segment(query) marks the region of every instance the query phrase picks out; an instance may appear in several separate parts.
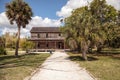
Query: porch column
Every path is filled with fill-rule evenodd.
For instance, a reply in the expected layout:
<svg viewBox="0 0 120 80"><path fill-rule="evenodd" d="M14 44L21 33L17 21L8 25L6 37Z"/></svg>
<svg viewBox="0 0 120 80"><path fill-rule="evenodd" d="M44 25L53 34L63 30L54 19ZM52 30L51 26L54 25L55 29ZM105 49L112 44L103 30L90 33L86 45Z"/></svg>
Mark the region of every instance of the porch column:
<svg viewBox="0 0 120 80"><path fill-rule="evenodd" d="M38 46L38 42L36 40L35 44L36 50Z"/></svg>
<svg viewBox="0 0 120 80"><path fill-rule="evenodd" d="M45 49L48 49L47 45L48 41L46 39L45 43L44 47L45 45Z"/></svg>
<svg viewBox="0 0 120 80"><path fill-rule="evenodd" d="M56 48L56 40L55 42L55 50Z"/></svg>
<svg viewBox="0 0 120 80"><path fill-rule="evenodd" d="M65 48L65 41L63 41L64 45L64 50Z"/></svg>

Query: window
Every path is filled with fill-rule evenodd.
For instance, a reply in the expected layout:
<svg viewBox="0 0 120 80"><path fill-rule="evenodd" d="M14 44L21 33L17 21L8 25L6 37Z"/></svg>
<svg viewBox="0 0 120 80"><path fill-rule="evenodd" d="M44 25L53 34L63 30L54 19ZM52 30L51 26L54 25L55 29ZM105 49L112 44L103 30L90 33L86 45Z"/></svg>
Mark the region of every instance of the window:
<svg viewBox="0 0 120 80"><path fill-rule="evenodd" d="M46 33L46 38L48 38L48 33Z"/></svg>
<svg viewBox="0 0 120 80"><path fill-rule="evenodd" d="M60 32L59 35L60 36L61 36Z"/></svg>
<svg viewBox="0 0 120 80"><path fill-rule="evenodd" d="M48 42L46 45L47 49L49 46Z"/></svg>
<svg viewBox="0 0 120 80"><path fill-rule="evenodd" d="M40 48L40 43L38 43L38 48Z"/></svg>
<svg viewBox="0 0 120 80"><path fill-rule="evenodd" d="M37 34L36 33L32 33L31 36L31 38L37 38Z"/></svg>
<svg viewBox="0 0 120 80"><path fill-rule="evenodd" d="M40 33L39 36L40 34L40 38L46 38L46 33Z"/></svg>
<svg viewBox="0 0 120 80"><path fill-rule="evenodd" d="M40 38L39 32L38 34L38 38Z"/></svg>

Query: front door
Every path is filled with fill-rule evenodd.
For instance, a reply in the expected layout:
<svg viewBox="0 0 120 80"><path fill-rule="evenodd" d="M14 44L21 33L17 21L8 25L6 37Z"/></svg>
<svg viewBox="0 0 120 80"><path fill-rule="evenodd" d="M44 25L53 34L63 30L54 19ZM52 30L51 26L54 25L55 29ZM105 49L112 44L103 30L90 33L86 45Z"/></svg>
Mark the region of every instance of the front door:
<svg viewBox="0 0 120 80"><path fill-rule="evenodd" d="M63 46L63 42L58 42L58 49L63 49L64 47Z"/></svg>

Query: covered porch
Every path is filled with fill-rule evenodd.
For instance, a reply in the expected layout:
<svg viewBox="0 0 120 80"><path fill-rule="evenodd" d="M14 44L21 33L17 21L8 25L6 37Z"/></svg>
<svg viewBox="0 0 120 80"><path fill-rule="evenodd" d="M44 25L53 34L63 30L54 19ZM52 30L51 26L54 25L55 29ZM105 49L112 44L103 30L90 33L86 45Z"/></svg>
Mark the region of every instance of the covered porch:
<svg viewBox="0 0 120 80"><path fill-rule="evenodd" d="M65 49L66 48L64 40L45 40L43 41L34 41L35 45L35 49Z"/></svg>

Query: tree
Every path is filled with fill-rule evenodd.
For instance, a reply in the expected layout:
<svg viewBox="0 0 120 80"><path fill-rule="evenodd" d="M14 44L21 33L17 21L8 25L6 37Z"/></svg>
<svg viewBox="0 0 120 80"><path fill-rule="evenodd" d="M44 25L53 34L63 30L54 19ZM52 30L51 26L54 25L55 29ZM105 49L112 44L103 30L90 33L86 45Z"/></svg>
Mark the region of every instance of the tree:
<svg viewBox="0 0 120 80"><path fill-rule="evenodd" d="M105 0L92 0L94 1L90 3L90 6L86 6L84 7L78 8L72 11L72 15L71 16L66 18L64 22L65 22L65 24L62 30L65 35L66 39L66 41L70 42L71 40L75 45L76 43L77 49L78 51L82 51L82 55L85 60L87 60L87 58L86 53L87 53L89 48L95 45L97 46L97 51L101 51L102 47L103 47L102 44L107 40L111 40L117 37L115 36L120 33L116 31L120 30L119 29L118 25L119 21L119 16L115 8L110 5L107 5Z"/></svg>
<svg viewBox="0 0 120 80"><path fill-rule="evenodd" d="M9 18L10 24L14 24L12 23L16 22L18 28L17 37L16 46L15 55L18 56L18 50L19 46L20 34L21 27L25 28L27 24L29 24L30 19L31 21L31 16L33 15L32 11L28 4L26 3L22 0L13 0L13 1L7 4L6 7L6 13L8 20Z"/></svg>
<svg viewBox="0 0 120 80"><path fill-rule="evenodd" d="M5 48L15 49L15 47L16 35L15 34L11 34L8 32L7 32L3 35L1 36L4 37L5 41L4 39L5 44Z"/></svg>
<svg viewBox="0 0 120 80"><path fill-rule="evenodd" d="M81 45L76 43L78 43L76 39L74 34L75 32L74 28L73 30L71 26L68 26L71 24L68 24L70 23L72 22L67 21L70 19L66 18L68 19L65 19L66 25L65 26L60 28L61 30L61 31L65 37L66 38L65 41L68 46L73 50L78 50L79 52L80 48L79 46ZM66 23L68 22L69 22L69 23Z"/></svg>
<svg viewBox="0 0 120 80"><path fill-rule="evenodd" d="M77 49L79 52L82 51L82 55L83 59L87 60L87 56L86 54L88 51L88 49L91 43L95 41L98 41L100 38L98 34L97 34L99 30L99 22L95 19L93 17L87 6L84 7L80 8L79 8L73 11L71 16L65 19L65 26L63 28L63 33L65 34L66 40L67 40L71 41L71 39L73 43L73 40L75 44L76 42L77 48Z"/></svg>
<svg viewBox="0 0 120 80"><path fill-rule="evenodd" d="M0 38L0 55L4 55L2 54L7 55L7 53L5 49L5 39L2 35Z"/></svg>
<svg viewBox="0 0 120 80"><path fill-rule="evenodd" d="M107 42L110 46L111 42L110 41L115 38L118 33L116 33L116 30L118 30L118 28L116 24L117 19L117 15L118 15L117 11L113 6L109 5L107 5L105 0L93 0L93 1L90 5L90 10L93 17L99 21L100 25L100 31L102 34L102 43L100 41L100 44L97 45L97 49L99 49L96 51L100 52L102 47L101 48L101 44L104 42L107 41Z"/></svg>
<svg viewBox="0 0 120 80"><path fill-rule="evenodd" d="M114 37L112 37L112 40L111 38L109 42L112 44L107 45L114 48L120 48L120 11L117 11L118 13L117 17L115 18L117 18L116 21L116 23L115 21L113 26L115 27L111 30L112 32Z"/></svg>
<svg viewBox="0 0 120 80"><path fill-rule="evenodd" d="M20 42L20 47L25 50L29 49L33 49L35 47L35 43L32 42L27 40L26 38L22 38L22 40Z"/></svg>

